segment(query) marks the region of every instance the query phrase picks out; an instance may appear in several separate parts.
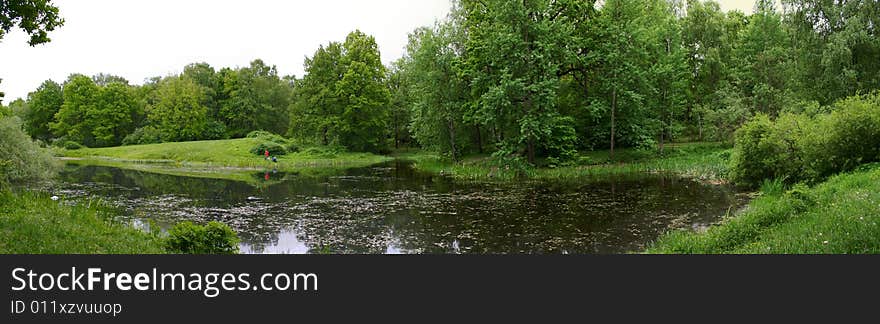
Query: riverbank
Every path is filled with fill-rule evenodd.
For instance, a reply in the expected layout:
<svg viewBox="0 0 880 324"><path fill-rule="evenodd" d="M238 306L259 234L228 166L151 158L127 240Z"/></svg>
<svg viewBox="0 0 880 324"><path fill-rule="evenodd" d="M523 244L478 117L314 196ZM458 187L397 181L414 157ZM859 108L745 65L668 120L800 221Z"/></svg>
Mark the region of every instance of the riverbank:
<svg viewBox="0 0 880 324"><path fill-rule="evenodd" d="M166 252L160 239L152 235L113 220L116 212L97 201L86 201L71 205L63 200L52 200L48 194L28 191L14 193L7 191L0 191L0 254L161 254Z"/></svg>
<svg viewBox="0 0 880 324"><path fill-rule="evenodd" d="M558 167L528 168L519 169L499 163L487 156L471 156L458 163L443 160L438 154L420 151L398 152L395 157L413 161L416 169L429 173L445 175L461 180L494 181L509 181L521 178L560 181L597 177L669 172L682 176L714 183L726 183L727 166L731 148L721 143L681 143L667 146L663 155L655 150L624 149L615 151L615 160L610 160L610 150L594 151L581 154L575 165Z"/></svg>
<svg viewBox="0 0 880 324"><path fill-rule="evenodd" d="M742 214L728 219L721 224L710 228L704 233L680 231L670 233L660 238L646 253L695 254L719 254L724 253L749 254L756 253L779 254L869 254L880 253L880 164L865 165L853 172L836 176L814 187L796 186L793 190L784 191L778 186L765 186L762 196L752 201L749 206Z"/></svg>
<svg viewBox="0 0 880 324"><path fill-rule="evenodd" d="M250 152L253 147L259 144L261 140L253 138L187 142L177 142L104 148L86 148L74 150L59 150L58 154L64 157L82 159L88 162L110 166L140 165L142 169L147 165L157 165L180 169L221 169L258 170L275 169L281 171L300 171L305 168L342 168L366 166L390 160L390 157L366 153L336 152L328 149L316 148L309 148L299 152L278 156L278 162L274 163Z"/></svg>

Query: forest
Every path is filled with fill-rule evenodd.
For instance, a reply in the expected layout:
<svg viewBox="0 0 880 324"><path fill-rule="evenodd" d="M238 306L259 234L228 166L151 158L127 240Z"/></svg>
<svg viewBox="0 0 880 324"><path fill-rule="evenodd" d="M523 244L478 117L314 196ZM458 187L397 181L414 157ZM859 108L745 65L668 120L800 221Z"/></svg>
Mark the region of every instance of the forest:
<svg viewBox="0 0 880 324"><path fill-rule="evenodd" d="M344 39L328 40L303 61L304 75L280 75L276 66L257 58L240 67L215 67L203 61L185 65L180 73L154 77L139 83L113 74L72 74L65 80L47 80L25 97L0 106L0 200L29 224L24 215L64 213L56 208L42 214L31 211L51 205L44 194L6 192L13 185L54 176L59 156L108 169L97 172L122 182L118 168L163 174L163 181L187 183L171 176L242 182L214 186L247 192L246 203L272 185L291 192L276 199L292 199L306 187L314 196L350 185L338 179L358 179L371 189L392 190L397 182L367 182L387 175L358 176L391 169L413 182L408 192L380 192L359 211L372 211L377 219L403 212L396 208L433 200L393 201L387 214L372 210L381 199L465 188L442 181L474 180L516 185L523 179L549 182L550 186L524 194L520 187L492 193L499 199L512 197L508 210L481 210L487 222L511 222L511 227L462 220L465 233L454 239L430 235L424 245L452 253L444 244L475 238L473 231L495 234L496 245L472 246L485 252L523 252L522 241L508 242L512 234L499 229L520 228L522 215L532 215L524 237L546 234L529 253L560 252L551 242L575 245L570 251L597 251L581 235L586 206L625 206L589 217L618 215L646 201L664 201L637 211L660 218L621 227L659 223L657 232L629 243L651 253L878 253L880 245L880 97L880 2L872 0L756 0L752 13L722 10L718 2L697 0L455 0L447 17L409 32L405 55L385 65L375 36L354 29ZM0 38L13 27L27 31L30 45L49 42L48 33L64 23L48 0L10 2L24 7L0 7ZM382 253L391 247L360 239L386 236L352 210L366 198L341 192L345 199L316 212L326 217L353 217L314 225L321 234L350 226L356 248ZM699 211L718 217L705 234L681 231L683 219L665 223L662 207L689 199L694 209L708 196L691 197L696 186L727 211ZM618 193L642 186L675 197L664 200L654 196L613 205L601 199L578 200L586 194L609 194L611 200L624 198ZM453 201L432 204L410 216L453 236L445 223L422 215L452 205L477 213L455 195ZM555 201L563 216L544 221L534 213L542 201ZM736 212L738 193L727 193L728 185L748 192L749 207ZM185 222L179 236L212 230ZM222 224L211 223L220 236L234 237L236 232ZM564 231L546 224L575 230L567 240L551 236ZM133 244L109 243L107 251L124 251ZM237 251L238 238L231 238L221 252ZM619 185L617 176L635 178L638 185ZM650 178L662 173L681 177L674 181ZM173 247L164 251L205 252L188 247ZM126 235L131 229L123 226L105 230ZM334 251L318 242L309 251ZM411 223L384 219L390 226ZM373 235L353 235L367 227ZM605 219L607 225L629 218ZM155 247L154 237L140 243ZM54 245L49 251L71 251ZM493 207L497 202L472 204Z"/></svg>
<svg viewBox="0 0 880 324"><path fill-rule="evenodd" d="M406 56L384 67L374 37L355 30L344 40L326 43L304 62L304 77L279 76L275 67L257 58L246 67L217 69L203 62L187 65L181 74L153 78L138 86L114 75L72 75L61 83L49 79L23 99L9 102L8 109L23 120L27 133L35 139L65 147L98 147L180 141L240 138L257 129L289 136L302 143L341 146L348 150L382 153L405 146L437 151L454 161L473 153L490 153L495 157L535 166L564 165L575 160L579 151L631 147L664 149L666 142L731 140L733 132L755 115L775 118L785 113L821 112L840 99L867 93L880 87L880 41L877 36L880 6L876 1L785 0L778 7L770 0L756 1L754 14L723 10L713 1L628 0L595 2L578 0L482 1L456 1L448 18L410 33Z"/></svg>

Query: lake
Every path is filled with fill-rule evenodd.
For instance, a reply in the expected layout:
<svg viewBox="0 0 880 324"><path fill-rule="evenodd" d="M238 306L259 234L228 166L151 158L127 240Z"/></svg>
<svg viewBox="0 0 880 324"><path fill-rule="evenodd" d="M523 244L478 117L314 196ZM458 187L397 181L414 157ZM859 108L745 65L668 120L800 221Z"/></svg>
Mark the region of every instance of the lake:
<svg viewBox="0 0 880 324"><path fill-rule="evenodd" d="M67 163L58 182L50 188L51 193L78 201L94 197L125 209L127 221L139 226L150 223L166 228L177 222L189 220L199 223L215 220L229 224L241 236L241 253L292 253L387 254L410 253L442 254L463 253L492 254L522 253L535 254L606 254L638 252L660 235L672 229L699 229L718 222L724 215L745 205L747 199L729 186L707 184L671 175L645 175L573 181L558 183L531 180L509 183L463 182L415 171L407 161L393 161L369 167L335 171L317 175L266 171L245 173L246 181L240 181L169 175L109 167Z"/></svg>

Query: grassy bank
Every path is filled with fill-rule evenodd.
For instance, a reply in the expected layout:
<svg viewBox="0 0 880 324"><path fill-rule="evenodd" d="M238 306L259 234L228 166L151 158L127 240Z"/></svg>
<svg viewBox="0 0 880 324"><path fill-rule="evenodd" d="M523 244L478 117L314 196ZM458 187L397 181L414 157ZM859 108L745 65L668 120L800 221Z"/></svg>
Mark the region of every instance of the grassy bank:
<svg viewBox="0 0 880 324"><path fill-rule="evenodd" d="M397 153L397 158L413 160L417 169L431 173L448 175L460 180L489 180L506 181L521 178L561 181L613 175L627 175L645 173L669 172L709 181L723 181L727 172L727 166L730 150L721 143L686 143L668 146L663 155L655 150L624 149L615 151L615 160L610 160L610 151L595 151L582 154L575 165L551 168L517 168L499 163L487 156L471 156L458 163L446 161L436 154L416 151Z"/></svg>
<svg viewBox="0 0 880 324"><path fill-rule="evenodd" d="M62 201L53 201L47 194L31 192L12 193L3 190L0 194L0 253L9 254L152 254L166 253L160 239L137 229L112 221L115 211L98 203L84 202L71 207Z"/></svg>
<svg viewBox="0 0 880 324"><path fill-rule="evenodd" d="M647 253L743 253L796 254L831 253L837 254L854 253L880 253L880 164L866 165L854 172L836 176L812 188L798 186L791 190L781 190L778 185L765 185L763 196L754 200L742 214L726 220L723 224L709 228L704 234L682 231L671 233L660 238Z"/></svg>
<svg viewBox="0 0 880 324"><path fill-rule="evenodd" d="M368 153L340 153L317 149L306 149L301 152L279 156L277 164L267 161L262 157L249 152L261 140L250 138L241 139L167 143L106 148L88 148L76 150L62 150L61 155L74 158L83 158L94 161L102 160L108 163L151 164L158 164L180 168L224 168L257 169L276 168L282 171L292 171L310 167L351 167L364 166L386 161L391 158Z"/></svg>

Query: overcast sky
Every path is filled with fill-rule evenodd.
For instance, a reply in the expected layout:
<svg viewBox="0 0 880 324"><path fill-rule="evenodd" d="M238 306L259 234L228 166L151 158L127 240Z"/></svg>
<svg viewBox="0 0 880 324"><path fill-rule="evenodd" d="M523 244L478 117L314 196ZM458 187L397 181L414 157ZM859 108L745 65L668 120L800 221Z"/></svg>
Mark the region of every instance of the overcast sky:
<svg viewBox="0 0 880 324"><path fill-rule="evenodd" d="M253 0L248 1L170 0L135 1L129 0L55 0L66 23L50 34L51 42L33 47L28 47L26 34L17 30L10 32L0 42L0 91L5 92L4 103L26 96L48 78L62 83L70 73L87 74L108 73L124 77L134 84L141 84L145 78L179 73L186 64L205 61L216 68L245 66L253 59L260 58L269 64L277 66L280 74L302 76L304 57L311 56L318 47L331 41L342 41L351 30L358 29L376 37L385 64L402 56L409 32L418 27L428 25L448 14L450 0L299 0L287 1ZM737 9L750 13L755 0L721 0L721 7L726 10Z"/></svg>

